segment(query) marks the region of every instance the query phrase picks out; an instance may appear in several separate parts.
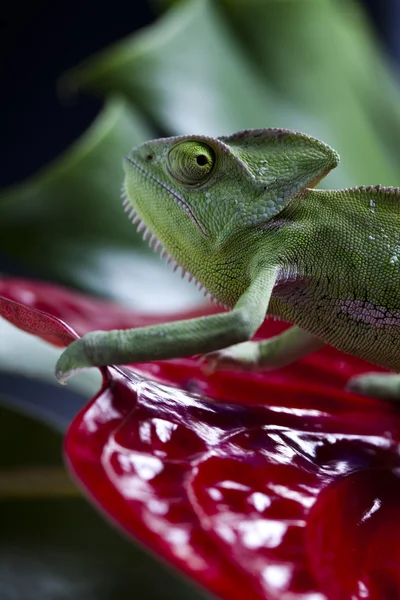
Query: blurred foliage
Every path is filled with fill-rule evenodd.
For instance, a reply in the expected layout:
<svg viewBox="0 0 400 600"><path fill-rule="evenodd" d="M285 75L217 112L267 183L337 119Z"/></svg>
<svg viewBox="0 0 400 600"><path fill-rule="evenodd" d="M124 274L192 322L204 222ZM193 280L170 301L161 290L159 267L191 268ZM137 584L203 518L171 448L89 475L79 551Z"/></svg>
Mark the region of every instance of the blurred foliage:
<svg viewBox="0 0 400 600"><path fill-rule="evenodd" d="M397 166L400 158L400 87L358 3L352 0L191 0L170 2L152 0L165 11L154 24L94 56L64 75L59 85L64 95L86 91L104 98L104 108L90 129L62 156L28 180L0 194L0 251L34 269L38 276L150 310L178 309L201 301L195 290L168 271L143 243L122 210L119 192L123 177L121 158L131 147L152 136L188 133L219 135L250 127L291 127L319 137L340 152L343 162L321 185L330 187L369 184L400 185ZM149 558L110 531L81 499L55 497L44 500L2 500L1 579L4 583L2 598L123 598L138 589L141 598L182 598L195 597ZM59 438L49 446L45 431L35 437L35 425L2 412L2 456L14 456L14 466L25 463L21 452L37 448L41 464L60 454ZM27 343L3 328L0 369L48 379L51 367L46 352L38 348L34 370L23 349ZM83 382L79 391L88 394L92 384ZM13 356L22 358L16 368L12 367Z"/></svg>
<svg viewBox="0 0 400 600"><path fill-rule="evenodd" d="M216 135L244 128L265 126L265 122L277 117L283 120L291 110L282 106L280 100L242 50L230 29L223 14L211 0L194 0L190 2L180 2L156 22L153 27L145 29L102 53L91 58L83 64L65 75L63 84L69 92L81 89L88 90L104 96L114 92L121 93L163 131L170 136L191 132L202 134ZM301 121L293 115L290 123L300 125Z"/></svg>
<svg viewBox="0 0 400 600"><path fill-rule="evenodd" d="M384 55L376 41L360 5L352 0L300 0L269 1L253 0L245 4L239 0L224 0L225 11L238 37L273 89L285 100L289 99L306 114L310 124L308 132L329 142L341 154L342 162L334 185L341 186L380 182L390 185L399 185L397 166L400 158L400 88L395 86L389 74Z"/></svg>
<svg viewBox="0 0 400 600"><path fill-rule="evenodd" d="M127 106L122 98L111 97L90 129L66 153L29 180L5 192L0 199L0 235L2 249L36 267L45 278L55 279L100 293L107 285L102 271L101 260L109 252L109 258L126 247L132 253L140 240L132 234L132 226L121 210L120 198L122 157L132 145L144 141L153 132L143 119Z"/></svg>

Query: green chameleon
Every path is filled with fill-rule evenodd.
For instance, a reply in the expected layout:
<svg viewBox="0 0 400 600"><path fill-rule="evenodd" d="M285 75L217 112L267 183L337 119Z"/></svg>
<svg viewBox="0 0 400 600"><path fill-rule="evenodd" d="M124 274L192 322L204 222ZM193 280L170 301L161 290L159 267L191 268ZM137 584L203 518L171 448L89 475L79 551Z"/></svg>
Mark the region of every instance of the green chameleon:
<svg viewBox="0 0 400 600"><path fill-rule="evenodd" d="M305 134L283 129L244 130L225 137L181 136L150 141L132 150L125 159L124 202L133 221L149 240L171 257L217 301L232 310L208 316L129 330L95 331L72 343L60 357L55 371L61 383L81 369L96 365L125 364L203 354L210 370L220 368L243 369L274 369L286 365L327 344L395 371L400 372L400 188L373 186L328 191L313 189L338 163L339 155L326 144ZM388 398L400 397L400 374L370 374L350 380L352 390ZM267 313L293 323L292 327L275 337L258 343L249 341L263 322Z"/></svg>

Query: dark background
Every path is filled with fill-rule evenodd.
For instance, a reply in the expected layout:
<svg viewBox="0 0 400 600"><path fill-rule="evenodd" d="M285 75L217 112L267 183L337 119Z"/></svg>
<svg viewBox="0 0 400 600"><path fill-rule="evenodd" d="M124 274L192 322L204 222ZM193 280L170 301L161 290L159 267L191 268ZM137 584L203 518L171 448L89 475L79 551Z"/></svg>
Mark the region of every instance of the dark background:
<svg viewBox="0 0 400 600"><path fill-rule="evenodd" d="M56 156L80 135L92 121L101 106L92 96L82 97L72 103L62 105L57 95L56 82L61 74L95 52L140 28L151 23L157 15L148 2L142 0L102 2L69 0L63 3L46 0L39 0L22 6L19 2L9 2L2 8L0 22L1 88L1 111L3 122L1 140L4 157L0 171L0 186L3 187L26 177Z"/></svg>

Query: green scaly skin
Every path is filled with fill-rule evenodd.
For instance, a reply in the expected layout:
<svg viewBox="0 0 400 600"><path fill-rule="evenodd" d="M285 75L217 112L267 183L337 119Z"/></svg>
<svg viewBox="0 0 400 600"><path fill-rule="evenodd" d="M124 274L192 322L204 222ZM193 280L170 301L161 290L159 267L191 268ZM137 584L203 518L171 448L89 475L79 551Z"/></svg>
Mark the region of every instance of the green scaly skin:
<svg viewBox="0 0 400 600"><path fill-rule="evenodd" d="M328 343L346 352L400 372L400 188L366 187L324 191L313 188L340 161L337 153L327 145L305 134L281 129L243 130L228 137L183 136L150 141L132 150L125 160L125 204L131 211L130 217L159 245L218 301L232 309L228 312L201 318L124 331L92 332L70 345L60 357L55 373L62 383L74 373L90 366L133 363L205 353L208 368L269 369L286 365ZM349 385L354 390L390 398L400 397L400 377L370 375L353 379ZM261 324L267 313L292 322L293 327L275 338L259 343L249 341Z"/></svg>

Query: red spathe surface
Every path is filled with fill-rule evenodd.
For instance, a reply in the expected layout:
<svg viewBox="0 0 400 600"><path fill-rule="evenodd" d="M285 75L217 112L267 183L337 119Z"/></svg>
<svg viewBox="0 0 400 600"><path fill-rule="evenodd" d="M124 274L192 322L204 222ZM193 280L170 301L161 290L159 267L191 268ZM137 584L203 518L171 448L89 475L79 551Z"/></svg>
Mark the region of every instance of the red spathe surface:
<svg viewBox="0 0 400 600"><path fill-rule="evenodd" d="M227 600L274 598L282 600L359 599L387 600L400 597L400 411L397 406L344 393L343 385L351 375L372 369L368 364L328 348L278 372L252 375L222 372L206 378L194 359L139 365L140 374L130 369L109 369L101 393L77 416L66 437L66 452L69 464L86 491L105 512L125 530L201 584ZM37 283L5 280L0 285L0 294L9 298L0 302L0 313L21 327L60 344L72 338L71 330L45 313L64 319L80 333L91 329L136 326L164 319L149 317L57 288ZM266 322L260 335L275 333L283 325ZM10 301L20 301L23 294L28 309L20 309ZM149 380L149 376L178 387L168 386Z"/></svg>

